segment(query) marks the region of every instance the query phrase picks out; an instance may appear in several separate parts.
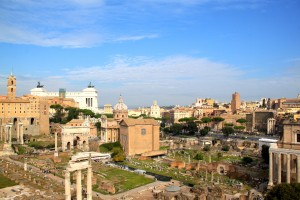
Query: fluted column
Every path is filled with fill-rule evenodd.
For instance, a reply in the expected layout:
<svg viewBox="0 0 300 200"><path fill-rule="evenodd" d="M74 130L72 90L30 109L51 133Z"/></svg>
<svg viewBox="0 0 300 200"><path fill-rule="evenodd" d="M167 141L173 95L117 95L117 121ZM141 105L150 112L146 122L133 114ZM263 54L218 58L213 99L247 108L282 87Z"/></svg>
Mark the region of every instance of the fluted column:
<svg viewBox="0 0 300 200"><path fill-rule="evenodd" d="M273 186L273 156L272 158L273 155L271 151L269 151L269 179L268 186L271 186L269 187Z"/></svg>
<svg viewBox="0 0 300 200"><path fill-rule="evenodd" d="M286 164L287 168L287 172L286 170L287 174L286 176L287 178L287 183L290 183L290 154L287 154L287 166Z"/></svg>
<svg viewBox="0 0 300 200"><path fill-rule="evenodd" d="M70 172L66 170L65 173L65 200L71 200L71 189L70 176Z"/></svg>
<svg viewBox="0 0 300 200"><path fill-rule="evenodd" d="M297 169L296 167L297 173L297 183L300 183L300 157L298 154L297 156L297 167L296 165Z"/></svg>
<svg viewBox="0 0 300 200"><path fill-rule="evenodd" d="M81 174L81 170L77 170L76 184L77 190L77 200L82 200L82 187L81 180L82 182Z"/></svg>
<svg viewBox="0 0 300 200"><path fill-rule="evenodd" d="M87 200L92 200L92 168L91 164L88 168L87 173Z"/></svg>
<svg viewBox="0 0 300 200"><path fill-rule="evenodd" d="M281 155L282 154L278 153L278 163L277 167L278 171L278 179L277 184L280 184L281 182Z"/></svg>

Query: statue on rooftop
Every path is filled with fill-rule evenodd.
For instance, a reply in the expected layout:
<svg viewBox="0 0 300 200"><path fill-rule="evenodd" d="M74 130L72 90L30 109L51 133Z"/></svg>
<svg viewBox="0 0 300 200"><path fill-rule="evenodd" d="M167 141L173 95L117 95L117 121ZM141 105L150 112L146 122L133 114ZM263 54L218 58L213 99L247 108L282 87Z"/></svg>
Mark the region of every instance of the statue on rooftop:
<svg viewBox="0 0 300 200"><path fill-rule="evenodd" d="M44 86L45 85L41 85L39 81L37 87L38 88L43 88Z"/></svg>
<svg viewBox="0 0 300 200"><path fill-rule="evenodd" d="M94 87L91 83L91 81L88 86L88 88L94 88Z"/></svg>

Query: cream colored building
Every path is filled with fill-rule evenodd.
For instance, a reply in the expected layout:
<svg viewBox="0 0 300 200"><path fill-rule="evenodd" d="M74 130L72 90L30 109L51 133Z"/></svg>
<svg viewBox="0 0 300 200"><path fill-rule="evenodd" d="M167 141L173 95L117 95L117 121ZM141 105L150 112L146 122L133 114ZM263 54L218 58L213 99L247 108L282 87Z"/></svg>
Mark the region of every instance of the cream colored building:
<svg viewBox="0 0 300 200"><path fill-rule="evenodd" d="M113 112L112 105L110 104L105 104L104 107L104 112L102 113L107 114L113 114Z"/></svg>
<svg viewBox="0 0 300 200"><path fill-rule="evenodd" d="M129 118L128 117L128 108L126 104L124 103L123 98L120 94L120 96L118 102L114 107L113 114L114 119L119 122L120 121L123 119Z"/></svg>
<svg viewBox="0 0 300 200"><path fill-rule="evenodd" d="M42 97L38 97L30 95L20 97L16 97L17 84L17 80L15 76L11 74L7 79L7 96L1 96L0 101L0 133L2 141L7 133L6 126L10 126L11 140L15 140L20 143L22 139L20 134L36 135L43 134L49 134L49 106L46 99Z"/></svg>
<svg viewBox="0 0 300 200"><path fill-rule="evenodd" d="M153 103L153 104L150 109L150 117L158 118L162 118L161 117L160 107L158 105L156 99Z"/></svg>
<svg viewBox="0 0 300 200"><path fill-rule="evenodd" d="M270 144L269 155L269 181L268 186L271 187L275 184L279 184L284 182L289 183L295 182L300 183L300 121L295 122L293 121L287 120L283 122L283 136L279 142L274 144Z"/></svg>
<svg viewBox="0 0 300 200"><path fill-rule="evenodd" d="M80 109L89 109L96 113L100 112L99 111L98 106L98 91L91 84L80 92L66 92L65 89L60 89L60 91L58 92L47 92L45 88L39 84L36 88L31 89L31 95L45 97L54 97L67 98L71 98L75 100L75 102L77 102Z"/></svg>
<svg viewBox="0 0 300 200"><path fill-rule="evenodd" d="M101 135L100 137L101 141L106 143L111 142L115 142L119 140L119 125L117 121L115 119L111 118L107 118L107 116L103 115L101 117Z"/></svg>
<svg viewBox="0 0 300 200"><path fill-rule="evenodd" d="M127 119L123 119L120 123L120 142L124 149L125 154L129 156L146 153L147 152L155 151L159 150L159 130L160 126L158 122L156 120L152 119L133 119L129 118Z"/></svg>
<svg viewBox="0 0 300 200"><path fill-rule="evenodd" d="M194 111L193 109L189 108L180 107L176 107L171 110L170 109L170 114L171 122L174 123L178 123L178 120L182 118L186 118L193 117Z"/></svg>

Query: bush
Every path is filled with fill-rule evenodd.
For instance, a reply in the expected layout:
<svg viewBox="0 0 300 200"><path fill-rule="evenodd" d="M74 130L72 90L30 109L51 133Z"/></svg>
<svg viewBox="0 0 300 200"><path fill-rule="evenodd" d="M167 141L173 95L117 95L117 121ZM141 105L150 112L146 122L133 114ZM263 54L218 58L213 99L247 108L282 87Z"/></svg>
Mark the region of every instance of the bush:
<svg viewBox="0 0 300 200"><path fill-rule="evenodd" d="M210 151L210 146L209 145L205 145L203 149L205 151Z"/></svg>
<svg viewBox="0 0 300 200"><path fill-rule="evenodd" d="M219 159L223 157L223 154L220 152L217 153L217 158Z"/></svg>
<svg viewBox="0 0 300 200"><path fill-rule="evenodd" d="M200 152L199 154L198 152L194 158L196 160L203 160L203 154Z"/></svg>
<svg viewBox="0 0 300 200"><path fill-rule="evenodd" d="M227 151L225 152L229 151L230 147L226 145L227 146L223 146L222 149L222 151Z"/></svg>
<svg viewBox="0 0 300 200"><path fill-rule="evenodd" d="M111 152L113 149L114 148L122 148L121 144L119 143L121 142L116 142L112 143L107 143L100 145L100 152L105 152L103 153L107 152Z"/></svg>
<svg viewBox="0 0 300 200"><path fill-rule="evenodd" d="M244 157L243 156L242 161L244 164L248 164L253 162L253 159L250 157Z"/></svg>
<svg viewBox="0 0 300 200"><path fill-rule="evenodd" d="M292 200L299 199L300 193L300 184L298 183L294 183L288 184L285 183L277 185L274 187L269 191L268 192L265 198L265 200Z"/></svg>

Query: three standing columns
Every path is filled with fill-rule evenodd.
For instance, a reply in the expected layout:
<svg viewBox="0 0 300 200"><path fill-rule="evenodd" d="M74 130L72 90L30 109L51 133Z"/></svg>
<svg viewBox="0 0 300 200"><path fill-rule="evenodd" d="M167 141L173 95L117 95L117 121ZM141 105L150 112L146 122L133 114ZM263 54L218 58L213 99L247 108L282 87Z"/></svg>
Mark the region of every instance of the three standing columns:
<svg viewBox="0 0 300 200"><path fill-rule="evenodd" d="M291 155L293 155L295 154L283 153L277 153L269 151L269 178L268 187L272 187L274 184L274 174L273 170L277 168L277 184L281 184L282 182L282 168L285 168L281 166L285 166L286 176L286 183L291 183ZM300 183L300 155L295 155L297 157L296 162L295 169L296 167L296 182L299 183ZM282 162L283 160L284 164ZM276 158L277 155L277 160ZM276 168L275 166L276 164Z"/></svg>
<svg viewBox="0 0 300 200"><path fill-rule="evenodd" d="M82 178L82 173L80 169L78 170L76 170L76 197L77 200L82 200L82 182L81 184ZM71 200L71 188L70 175L70 171L66 170L65 173L65 199L67 200ZM93 167L89 166L87 172L87 200L92 200L92 168Z"/></svg>

